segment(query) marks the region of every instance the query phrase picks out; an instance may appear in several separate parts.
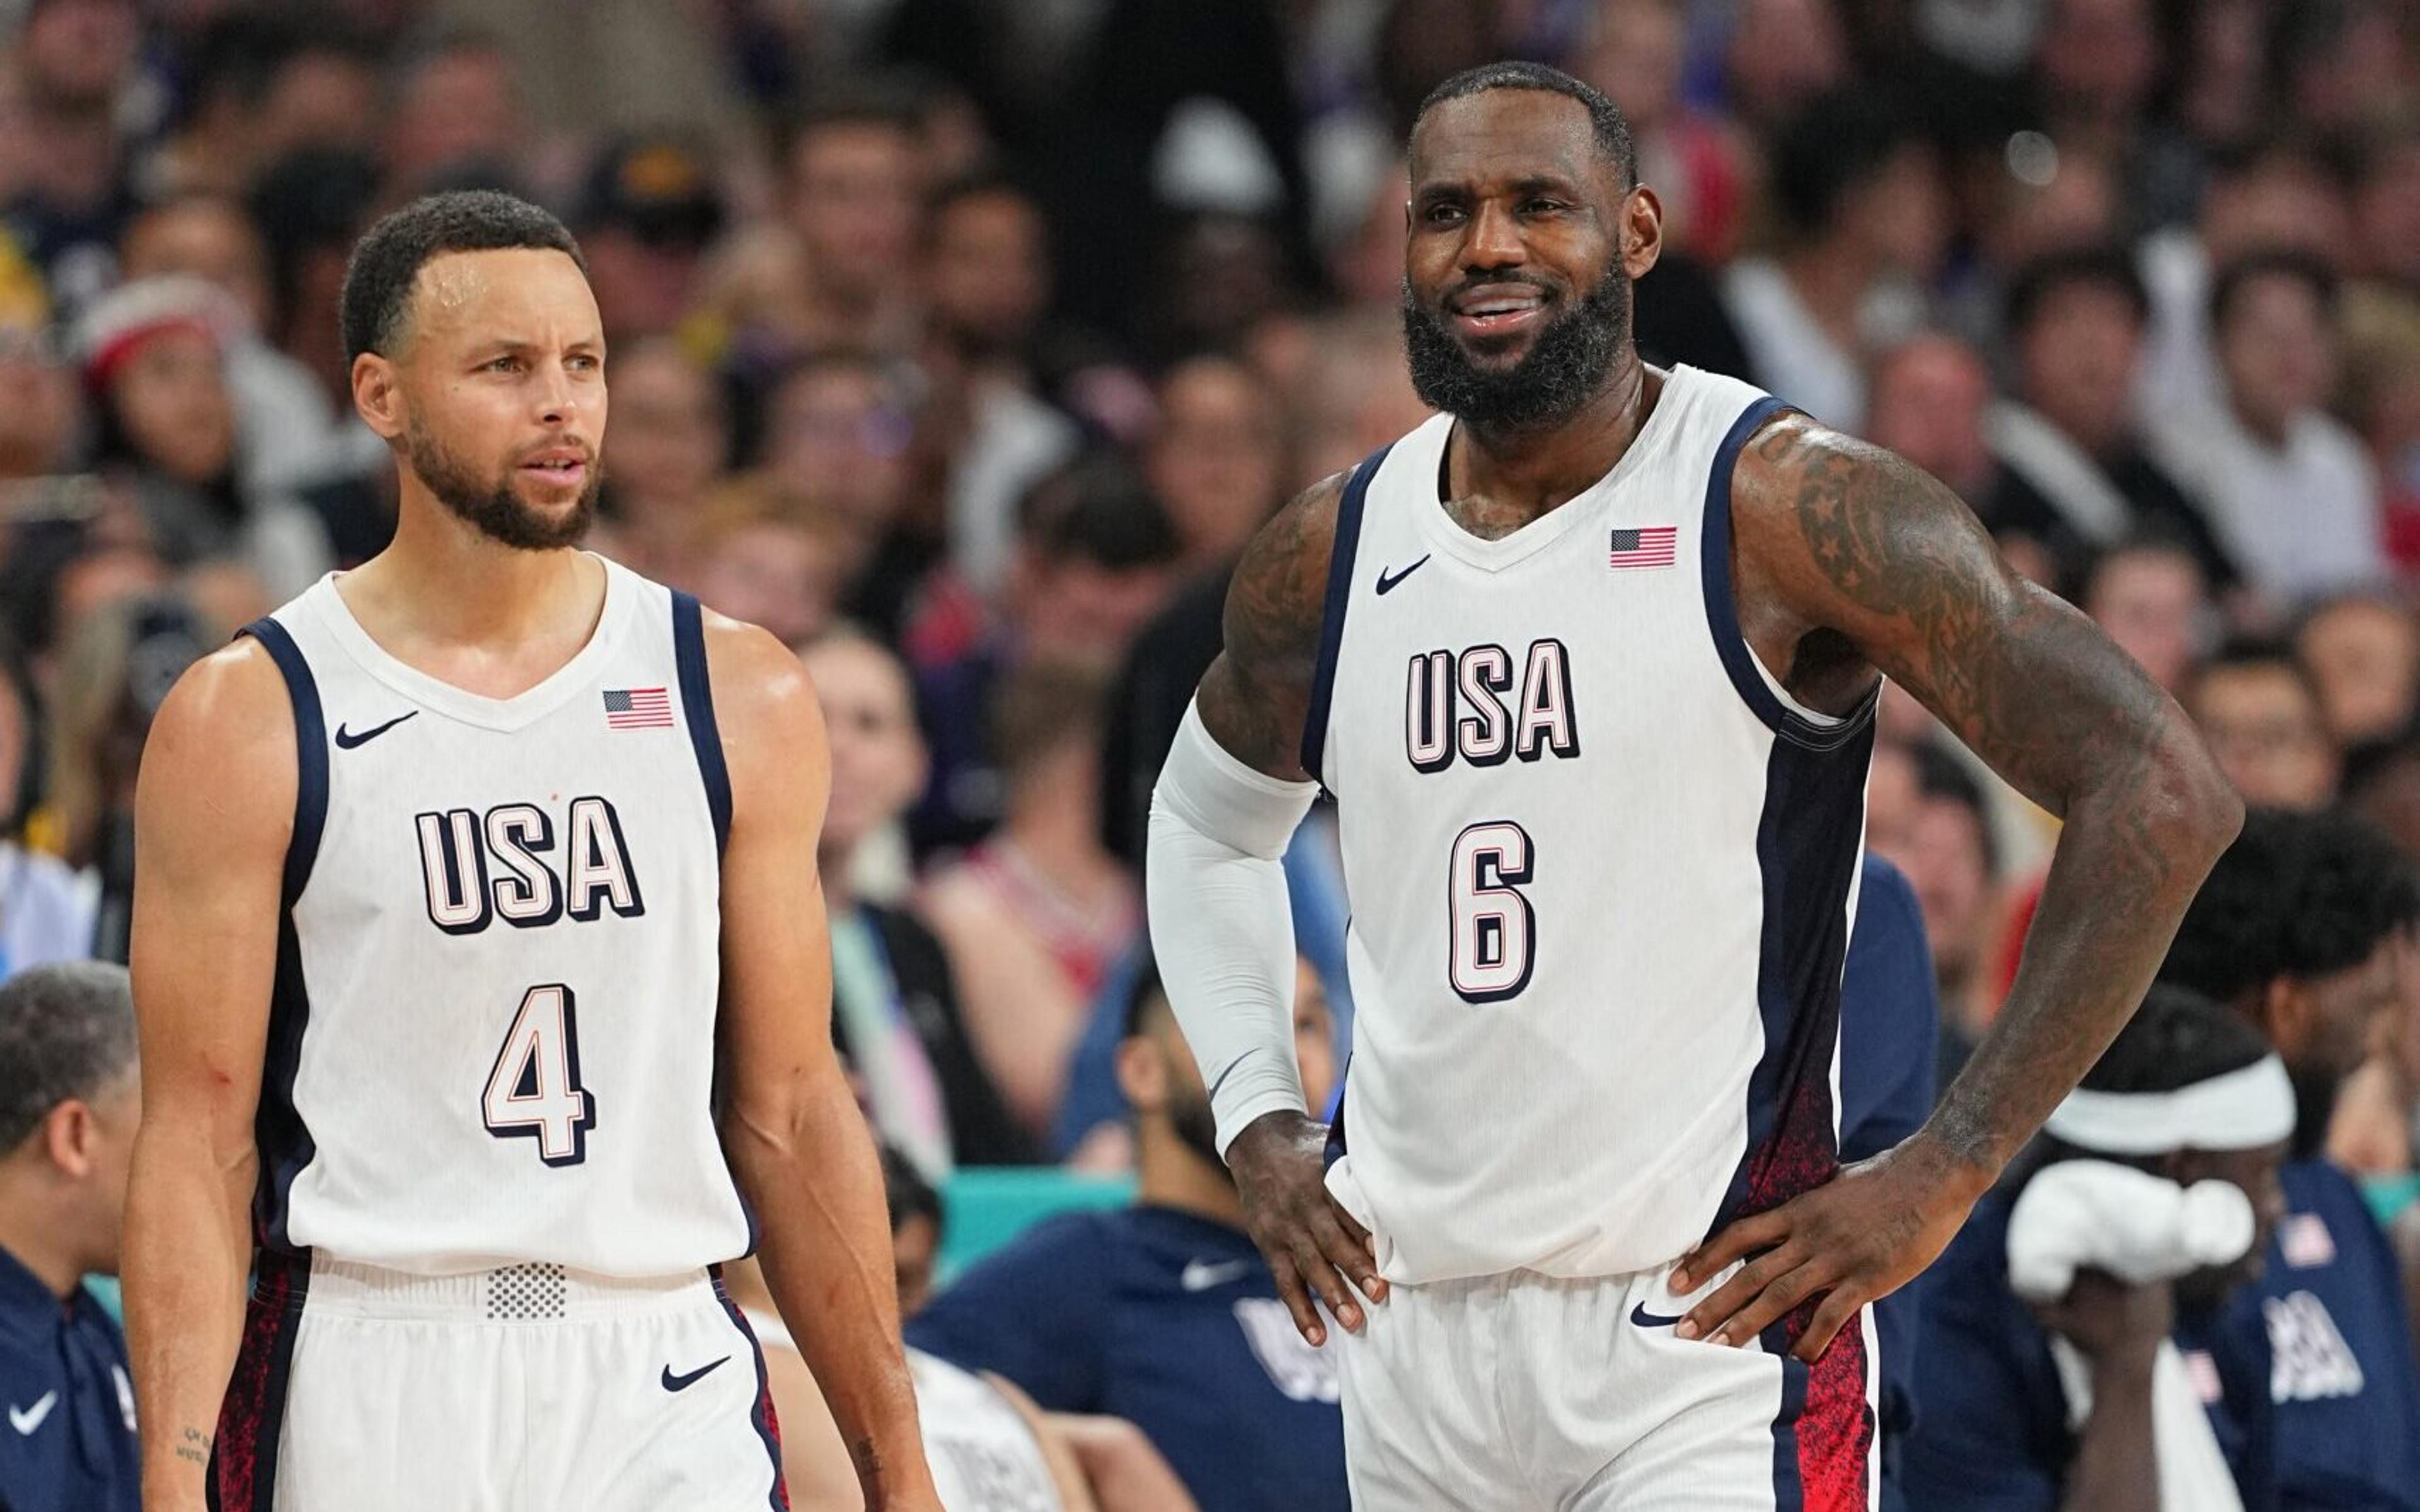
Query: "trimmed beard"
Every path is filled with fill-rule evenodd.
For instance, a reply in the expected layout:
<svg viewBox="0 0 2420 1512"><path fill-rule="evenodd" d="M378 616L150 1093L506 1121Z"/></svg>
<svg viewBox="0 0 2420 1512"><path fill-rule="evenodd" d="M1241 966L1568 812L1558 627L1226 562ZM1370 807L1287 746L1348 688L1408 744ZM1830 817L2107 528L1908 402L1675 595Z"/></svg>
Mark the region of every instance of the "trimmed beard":
<svg viewBox="0 0 2420 1512"><path fill-rule="evenodd" d="M470 464L444 446L414 418L405 426L406 458L412 471L449 511L496 543L518 549L547 550L575 546L586 535L594 520L603 471L595 457L589 458L587 481L568 512L553 517L522 501L513 490L512 469L492 479L481 479Z"/></svg>
<svg viewBox="0 0 2420 1512"><path fill-rule="evenodd" d="M1182 1142L1207 1163L1212 1169L1223 1172L1227 1167L1218 1145L1215 1113L1206 1094L1198 1094L1171 1087L1167 1113L1172 1129Z"/></svg>
<svg viewBox="0 0 2420 1512"><path fill-rule="evenodd" d="M1408 369L1416 391L1424 404L1479 427L1516 430L1549 428L1568 419L1601 390L1630 337L1631 285L1617 253L1603 268L1597 285L1574 307L1549 318L1525 355L1508 369L1489 370L1476 366L1442 318L1419 303L1406 279L1402 292L1402 315Z"/></svg>

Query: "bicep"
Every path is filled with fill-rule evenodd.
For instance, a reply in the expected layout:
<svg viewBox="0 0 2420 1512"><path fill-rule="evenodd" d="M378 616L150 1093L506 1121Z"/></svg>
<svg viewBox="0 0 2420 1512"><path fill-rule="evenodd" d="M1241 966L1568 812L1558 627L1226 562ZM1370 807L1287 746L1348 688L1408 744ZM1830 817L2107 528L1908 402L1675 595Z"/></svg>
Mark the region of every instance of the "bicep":
<svg viewBox="0 0 2420 1512"><path fill-rule="evenodd" d="M1206 730L1228 753L1269 777L1306 781L1300 752L1326 614L1326 597L1342 476L1321 482L1286 505L1254 536L1231 581L1222 613L1222 649L1200 685L1196 700Z"/></svg>
<svg viewBox="0 0 2420 1512"><path fill-rule="evenodd" d="M2011 784L2054 813L2063 812L2083 771L2114 754L2155 741L2172 711L2164 694L2088 618L2009 569L1973 514L1950 490L1902 458L1792 418L1769 427L1744 461L1734 506L1741 535L1776 595L1807 629L1836 631L1884 673L1903 686Z"/></svg>
<svg viewBox="0 0 2420 1512"><path fill-rule="evenodd" d="M259 1087L276 964L287 846L292 831L297 765L293 719L274 668L240 650L220 653L179 682L155 720L143 756L136 798L136 869L130 964L142 1040L146 1119L192 1126L217 1144L247 1141Z"/></svg>

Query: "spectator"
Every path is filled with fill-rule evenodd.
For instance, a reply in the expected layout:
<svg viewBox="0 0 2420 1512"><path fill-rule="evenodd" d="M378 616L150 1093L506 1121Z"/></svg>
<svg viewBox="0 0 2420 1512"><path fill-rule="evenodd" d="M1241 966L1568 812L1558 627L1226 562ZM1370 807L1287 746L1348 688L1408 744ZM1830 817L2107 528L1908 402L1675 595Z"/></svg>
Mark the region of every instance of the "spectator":
<svg viewBox="0 0 2420 1512"><path fill-rule="evenodd" d="M1151 486L1164 505L1183 545L1180 570L1198 571L1229 565L1283 500L1284 466L1283 434L1274 397L1251 369L1231 359L1203 356L1179 365L1161 382L1159 419L1145 447L1144 469Z"/></svg>
<svg viewBox="0 0 2420 1512"><path fill-rule="evenodd" d="M97 405L93 462L133 493L155 549L174 566L222 555L239 555L279 599L299 593L325 571L331 559L325 531L307 508L249 486L240 464L235 401L224 369L223 301L215 290L190 278L170 277L126 285L96 303L78 328L78 347L85 385Z"/></svg>
<svg viewBox="0 0 2420 1512"><path fill-rule="evenodd" d="M84 1284L85 1274L117 1271L132 1148L140 1112L135 1021L124 969L93 962L36 966L0 985L0 1386L14 1431L0 1439L0 1501L15 1512L135 1512L141 1504L135 1407L123 1336L115 1319Z"/></svg>
<svg viewBox="0 0 2420 1512"><path fill-rule="evenodd" d="M963 981L969 1028L981 1057L1017 1119L1039 1141L1047 1139L1062 1097L1069 1057L1086 1020L1086 1009L1113 964L1140 933L1142 903L1133 876L1102 845L1098 831L1101 678L1094 671L1030 660L1001 685L992 721L1005 788L1005 809L1000 828L934 876L922 893L923 907Z"/></svg>
<svg viewBox="0 0 2420 1512"><path fill-rule="evenodd" d="M2343 748L2393 736L2402 731L2420 710L2420 625L2399 602L2381 595L2355 594L2335 597L2312 609L2294 636L2296 655L2318 688L2324 720L2331 736Z"/></svg>
<svg viewBox="0 0 2420 1512"><path fill-rule="evenodd" d="M1900 824L1877 824L1870 848L1903 872L1919 903L1934 970L1940 1016L1937 1085L1947 1088L1988 1027L1998 1002L1990 990L1990 954L2002 923L1999 858L1980 784L1957 757L1928 742L1909 750L1912 787Z"/></svg>
<svg viewBox="0 0 2420 1512"><path fill-rule="evenodd" d="M807 359L785 375L767 396L760 479L784 511L832 524L844 548L841 568L845 602L855 619L886 632L896 629L922 563L902 538L899 520L907 501L916 418L897 374L867 356L837 351Z"/></svg>
<svg viewBox="0 0 2420 1512"><path fill-rule="evenodd" d="M530 140L512 59L491 39L474 29L445 30L402 59L392 71L381 146L391 199L400 199L439 189L468 167L493 168L511 163Z"/></svg>
<svg viewBox="0 0 2420 1512"><path fill-rule="evenodd" d="M625 549L627 563L660 580L688 581L692 542L701 532L709 490L722 472L728 451L729 428L722 397L707 370L675 341L656 338L613 351L611 372L611 423L605 441L602 515L613 527ZM827 602L838 592L836 583L826 583L823 596ZM776 631L787 643L803 639Z"/></svg>
<svg viewBox="0 0 2420 1512"><path fill-rule="evenodd" d="M874 1128L936 1179L955 1164L1016 1163L1029 1157L1032 1147L1010 1117L970 1043L950 960L934 935L912 914L859 898L852 881L861 848L893 824L923 784L924 764L904 668L886 647L845 630L806 646L803 657L823 706L832 764L831 792L818 848L832 942L834 1032L846 1062L860 1080Z"/></svg>
<svg viewBox="0 0 2420 1512"><path fill-rule="evenodd" d="M2064 574L2077 572L2086 552L2139 532L2161 531L2192 548L2206 582L2222 591L2235 580L2236 566L2206 520L2166 471L2150 459L2133 418L2132 400L2149 301L2138 274L2122 251L2104 246L2060 253L2020 272L2009 292L2006 325L2019 373L2015 397L1993 408L1987 429L2001 470L1993 491L1977 506L1996 534L2027 537L2049 549Z"/></svg>
<svg viewBox="0 0 2420 1512"><path fill-rule="evenodd" d="M1925 1348L1916 1364L1920 1416L1905 1459L1911 1504L1993 1512L2164 1505L2211 1509L2273 1506L2273 1470L2268 1458L2270 1355L2264 1341L2229 1327L2228 1304L2249 1292L2285 1204L2277 1177L2293 1117L2290 1095L2264 1040L2231 1011L2179 989L2156 988L2074 1093L2051 1117L2042 1138L1983 1199L1926 1279ZM2180 1212L2232 1208L2201 1242L2187 1242Z"/></svg>
<svg viewBox="0 0 2420 1512"><path fill-rule="evenodd" d="M2304 254L2273 253L2252 255L2226 266L2211 295L2211 323L2224 384L2225 408L2200 416L2171 418L2154 435L2154 454L2204 502L2222 539L2253 585L2284 605L2315 594L2366 584L2385 570L2377 479L2359 440L2320 409L2335 379L2335 281L2324 266Z"/></svg>
<svg viewBox="0 0 2420 1512"><path fill-rule="evenodd" d="M0 96L1 187L0 217L64 307L72 312L101 293L113 278L118 232L133 203L127 170L129 142L119 127L119 112L136 80L142 20L133 0L48 0L26 7Z"/></svg>
<svg viewBox="0 0 2420 1512"><path fill-rule="evenodd" d="M696 514L668 523L678 527L652 539L668 540L662 553L682 552L676 563L703 603L725 614L761 626L790 646L803 645L822 636L836 621L846 540L827 520L804 519L777 508L759 488L743 483L728 486L702 501ZM648 534L624 534L624 556L650 551Z"/></svg>
<svg viewBox="0 0 2420 1512"><path fill-rule="evenodd" d="M1911 331L1923 315L1917 290L1935 271L1948 230L1945 196L1933 151L1895 105L1869 91L1825 96L1798 112L1777 140L1770 178L1785 238L1776 255L1741 257L1726 271L1725 301L1760 384L1829 425L1854 431L1865 423L1865 355Z"/></svg>
<svg viewBox="0 0 2420 1512"><path fill-rule="evenodd" d="M76 399L54 332L44 324L47 312L37 302L21 302L0 309L0 485L52 474L66 459L77 418Z"/></svg>
<svg viewBox="0 0 2420 1512"><path fill-rule="evenodd" d="M98 876L90 871L78 871L25 843L26 830L44 796L47 737L40 698L22 660L0 643L0 793L9 807L0 824L0 978L54 961L81 959L92 953L101 899Z"/></svg>
<svg viewBox="0 0 2420 1512"><path fill-rule="evenodd" d="M2196 722L2222 767L2247 803L2312 811L2335 798L2341 755L2329 734L2319 695L2311 676L2282 643L2240 640L2226 647L2191 675L2179 700Z"/></svg>
<svg viewBox="0 0 2420 1512"><path fill-rule="evenodd" d="M1976 351L1958 336L1937 332L1921 333L1888 348L1875 361L1865 436L1932 474L1978 510L1989 509L1999 471L1986 439L1984 422L1993 395L1990 375Z"/></svg>
<svg viewBox="0 0 2420 1512"><path fill-rule="evenodd" d="M907 352L921 315L914 278L928 171L920 120L908 103L870 94L830 101L796 126L783 158L788 223L805 254L813 344L888 354Z"/></svg>
<svg viewBox="0 0 2420 1512"><path fill-rule="evenodd" d="M1290 449L1293 473L1280 492L1287 497L1334 473L1344 471L1419 424L1430 413L1410 382L1399 316L1390 310L1370 309L1341 312L1313 329L1311 350L1296 387L1283 399L1282 409L1293 423Z"/></svg>
<svg viewBox="0 0 2420 1512"><path fill-rule="evenodd" d="M110 602L77 623L59 657L47 783L64 855L70 865L97 870L101 899L91 951L105 960L127 960L133 878L133 804L140 754L152 719L178 675L209 648L197 618L187 605L170 594L150 594Z"/></svg>
<svg viewBox="0 0 2420 1512"><path fill-rule="evenodd" d="M972 1372L910 1347L908 1351L927 1457L946 1506L971 1508L1014 1507L1026 1512L1194 1512L1193 1504L1167 1464L1132 1424L1111 1417L1040 1411L1017 1386L996 1374ZM808 1512L855 1512L863 1505L857 1472L821 1394L752 1257L734 1262L723 1271L726 1292L758 1339L773 1404L783 1427L783 1458L790 1506ZM883 1149L882 1163L892 1229L899 1307L904 1317L919 1309L942 1215L939 1196L895 1150Z"/></svg>
<svg viewBox="0 0 2420 1512"><path fill-rule="evenodd" d="M711 166L690 144L672 136L637 136L612 141L593 161L573 221L609 341L618 344L671 332L692 304L698 289L703 255L722 226L723 208Z"/></svg>
<svg viewBox="0 0 2420 1512"><path fill-rule="evenodd" d="M2156 533L2125 541L2097 555L2084 575L2074 601L2168 693L2179 692L2201 656L2213 615L2201 563L2190 548Z"/></svg>
<svg viewBox="0 0 2420 1512"><path fill-rule="evenodd" d="M1215 1147L1207 1093L1155 972L1144 972L1130 1001L1118 1074L1135 1116L1140 1156L1135 1207L1047 1219L967 1272L907 1324L908 1343L969 1369L999 1371L1049 1412L1112 1412L1140 1427L1206 1512L1341 1509L1347 1504L1338 1381L1332 1357L1309 1347L1295 1331L1266 1263L1241 1227L1241 1204ZM1297 970L1294 1014L1295 1046L1310 1105L1324 1106L1335 1081L1330 1023L1315 978L1306 964Z"/></svg>
<svg viewBox="0 0 2420 1512"><path fill-rule="evenodd" d="M1850 82L1847 37L1832 0L1748 0L1739 7L1726 38L1724 62L1729 102L1743 123L1767 135L1786 130L1787 123L1802 107Z"/></svg>
<svg viewBox="0 0 2420 1512"><path fill-rule="evenodd" d="M2161 977L2226 1003L2260 1030L2290 1073L2299 1111L2282 1179L2287 1208L2256 1289L2233 1307L2234 1326L2272 1350L2276 1473L2286 1506L2420 1507L2420 1379L2397 1259L2354 1183L2323 1152L2340 1088L2369 1053L2386 1014L2397 1007L2403 938L2420 918L2420 889L2409 861L2374 830L2347 817L2256 811L2188 910Z"/></svg>

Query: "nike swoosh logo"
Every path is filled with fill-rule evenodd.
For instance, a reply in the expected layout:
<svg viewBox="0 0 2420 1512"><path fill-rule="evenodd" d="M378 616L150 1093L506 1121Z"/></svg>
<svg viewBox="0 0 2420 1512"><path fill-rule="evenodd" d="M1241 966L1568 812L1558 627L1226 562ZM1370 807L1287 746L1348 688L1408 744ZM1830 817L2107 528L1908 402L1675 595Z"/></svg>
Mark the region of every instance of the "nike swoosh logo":
<svg viewBox="0 0 2420 1512"><path fill-rule="evenodd" d="M334 743L340 748L350 749L362 746L397 725L416 716L419 710L413 710L358 733L349 733L341 722L334 737Z"/></svg>
<svg viewBox="0 0 2420 1512"><path fill-rule="evenodd" d="M13 1428L22 1436L29 1436L38 1429L56 1406L58 1395L55 1389L47 1393L29 1408L22 1409L11 1406L8 1411L8 1418Z"/></svg>
<svg viewBox="0 0 2420 1512"><path fill-rule="evenodd" d="M1180 1278L1184 1289L1189 1292L1204 1290L1242 1278L1252 1267L1249 1259L1215 1264L1195 1258L1187 1264Z"/></svg>
<svg viewBox="0 0 2420 1512"><path fill-rule="evenodd" d="M661 1384L664 1390L675 1393L684 1390L728 1361L732 1356L725 1355L695 1370L676 1376L671 1371L669 1364L662 1368Z"/></svg>
<svg viewBox="0 0 2420 1512"><path fill-rule="evenodd" d="M1680 1322L1683 1315L1667 1316L1649 1312L1642 1303L1635 1306L1630 1318L1633 1323L1643 1328L1656 1328L1670 1327Z"/></svg>
<svg viewBox="0 0 2420 1512"><path fill-rule="evenodd" d="M1432 557L1430 552L1399 572L1390 574L1383 568L1376 583L1376 594L1383 596L1422 566Z"/></svg>

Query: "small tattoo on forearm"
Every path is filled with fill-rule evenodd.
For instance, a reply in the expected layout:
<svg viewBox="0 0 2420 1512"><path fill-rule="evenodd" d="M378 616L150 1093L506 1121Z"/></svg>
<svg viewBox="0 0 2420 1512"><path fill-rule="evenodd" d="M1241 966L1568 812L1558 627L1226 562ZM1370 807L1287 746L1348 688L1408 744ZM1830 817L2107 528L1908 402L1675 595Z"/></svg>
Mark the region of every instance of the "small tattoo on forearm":
<svg viewBox="0 0 2420 1512"><path fill-rule="evenodd" d="M870 1491L877 1488L883 1476L883 1462L878 1449L871 1437L862 1437L850 1445L850 1455L862 1488Z"/></svg>

